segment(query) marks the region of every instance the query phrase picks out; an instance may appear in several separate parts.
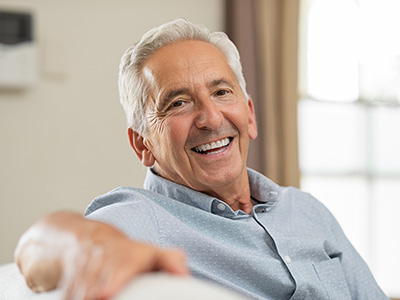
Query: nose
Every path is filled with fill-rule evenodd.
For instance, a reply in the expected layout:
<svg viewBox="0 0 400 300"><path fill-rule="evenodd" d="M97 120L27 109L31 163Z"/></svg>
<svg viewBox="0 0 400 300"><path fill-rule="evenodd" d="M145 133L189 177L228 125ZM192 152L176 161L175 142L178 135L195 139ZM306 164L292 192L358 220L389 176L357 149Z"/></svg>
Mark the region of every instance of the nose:
<svg viewBox="0 0 400 300"><path fill-rule="evenodd" d="M195 121L195 126L200 129L213 130L218 129L221 125L223 121L224 117L220 109L210 97L203 97L198 103L198 107L196 113Z"/></svg>

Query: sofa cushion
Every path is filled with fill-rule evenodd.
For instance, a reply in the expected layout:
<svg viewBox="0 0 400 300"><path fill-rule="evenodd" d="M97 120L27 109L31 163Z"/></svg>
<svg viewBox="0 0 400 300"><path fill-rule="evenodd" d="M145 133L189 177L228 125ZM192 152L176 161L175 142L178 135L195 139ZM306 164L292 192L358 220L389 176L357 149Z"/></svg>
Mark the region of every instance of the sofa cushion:
<svg viewBox="0 0 400 300"><path fill-rule="evenodd" d="M192 300L215 299L222 300L247 300L243 296L214 284L196 279L192 277L185 277L185 278L173 276L163 273L149 273L139 277L134 280L118 295L113 300L130 300L134 299L138 300L142 299L151 300L169 300L185 300L189 298ZM43 293L33 293L27 286L24 279L15 263L11 263L0 266L0 300L58 300L63 298L61 290L56 290Z"/></svg>
<svg viewBox="0 0 400 300"><path fill-rule="evenodd" d="M61 299L60 291L54 291L43 293L38 294L33 292L28 288L24 279L15 263L8 263L0 266L0 299L19 300L52 300Z"/></svg>

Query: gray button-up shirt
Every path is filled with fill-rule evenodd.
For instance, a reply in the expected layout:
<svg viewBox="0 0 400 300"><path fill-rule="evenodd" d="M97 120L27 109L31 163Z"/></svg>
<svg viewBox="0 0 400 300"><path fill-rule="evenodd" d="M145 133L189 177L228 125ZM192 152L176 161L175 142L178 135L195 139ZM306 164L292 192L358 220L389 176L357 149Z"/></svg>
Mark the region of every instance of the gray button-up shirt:
<svg viewBox="0 0 400 300"><path fill-rule="evenodd" d="M311 196L291 187L280 187L264 176L248 168L251 195L254 205L251 216L241 211L234 211L222 201L186 187L164 179L149 170L143 189L121 187L95 199L88 207L85 214L89 218L109 223L119 228L129 236L134 239L165 247L178 247L187 251L189 266L194 276L214 281L257 299L330 299L345 300L349 299L370 300L388 299L377 285L366 264L349 242L331 213L319 202Z"/></svg>

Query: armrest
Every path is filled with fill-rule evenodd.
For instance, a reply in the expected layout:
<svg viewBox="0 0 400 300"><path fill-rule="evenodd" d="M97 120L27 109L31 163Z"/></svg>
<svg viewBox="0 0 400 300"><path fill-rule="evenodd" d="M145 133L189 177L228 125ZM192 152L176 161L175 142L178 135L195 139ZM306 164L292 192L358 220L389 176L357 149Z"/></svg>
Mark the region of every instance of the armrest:
<svg viewBox="0 0 400 300"><path fill-rule="evenodd" d="M129 300L133 299L160 300L164 299L185 300L189 299L196 300L212 299L225 300L248 300L247 298L232 291L224 288L215 284L199 280L192 277L180 277L160 272L158 273L149 273L142 275L135 279L118 295L112 300ZM21 300L57 300L62 299L61 291L57 290L41 293L35 293L28 288L24 279L15 263L11 263L0 266L0 299Z"/></svg>
<svg viewBox="0 0 400 300"><path fill-rule="evenodd" d="M37 294L30 290L26 283L24 278L20 272L18 266L14 263L8 263L0 266L0 299L21 300L52 300L61 299L61 291L56 290L51 292L45 293Z"/></svg>

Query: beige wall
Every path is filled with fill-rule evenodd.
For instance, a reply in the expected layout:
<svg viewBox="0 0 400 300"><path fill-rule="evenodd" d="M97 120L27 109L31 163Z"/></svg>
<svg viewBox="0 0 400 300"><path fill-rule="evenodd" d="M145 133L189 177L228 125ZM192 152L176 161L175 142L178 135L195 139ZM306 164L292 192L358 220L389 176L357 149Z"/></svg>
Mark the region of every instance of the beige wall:
<svg viewBox="0 0 400 300"><path fill-rule="evenodd" d="M35 34L37 39L39 76L37 84L23 92L0 89L0 236L1 240L0 263L12 261L14 249L18 238L29 225L42 215L55 210L66 209L82 212L93 197L121 185L142 186L145 171L130 149L127 141L124 115L118 101L117 80L118 63L122 52L145 31L166 21L179 17L184 17L196 23L202 23L214 30L221 30L223 26L223 0L115 0L111 1L79 0L60 1L48 0L0 0L0 9L21 9L34 12L35 21Z"/></svg>

